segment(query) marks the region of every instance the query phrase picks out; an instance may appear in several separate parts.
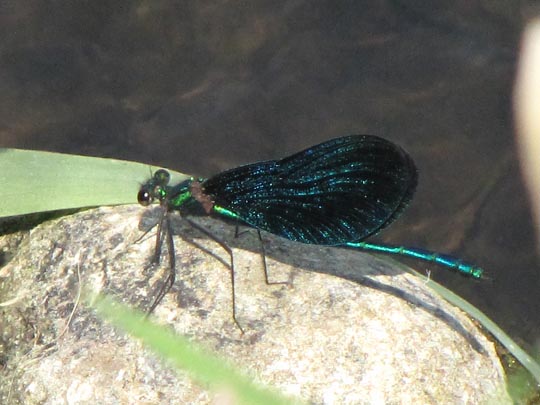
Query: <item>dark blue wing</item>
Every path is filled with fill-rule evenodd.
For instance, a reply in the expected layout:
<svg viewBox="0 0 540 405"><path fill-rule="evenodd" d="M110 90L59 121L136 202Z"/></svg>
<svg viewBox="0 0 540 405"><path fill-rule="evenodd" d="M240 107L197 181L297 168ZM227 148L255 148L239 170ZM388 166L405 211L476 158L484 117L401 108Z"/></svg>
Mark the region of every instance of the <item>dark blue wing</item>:
<svg viewBox="0 0 540 405"><path fill-rule="evenodd" d="M202 184L203 192L211 197L215 204L236 213L243 221L252 226L292 240L313 244L334 245L361 240L375 233L395 220L411 199L417 183L417 172L413 161L405 151L396 145L379 137L364 135L354 135L330 140L280 160L263 162L243 166L223 172L207 180Z"/></svg>

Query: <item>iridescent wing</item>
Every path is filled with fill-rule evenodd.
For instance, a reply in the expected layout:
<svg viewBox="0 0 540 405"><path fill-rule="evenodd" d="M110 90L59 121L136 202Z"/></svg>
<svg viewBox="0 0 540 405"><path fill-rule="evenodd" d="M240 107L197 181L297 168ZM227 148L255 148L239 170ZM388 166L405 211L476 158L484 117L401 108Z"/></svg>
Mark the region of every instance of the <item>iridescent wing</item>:
<svg viewBox="0 0 540 405"><path fill-rule="evenodd" d="M377 232L396 219L411 199L417 183L417 171L411 157L397 145L378 137L366 135L353 135L327 141L280 160L261 162L243 166L220 173L202 183L203 192L211 197L216 206L222 207L236 214L243 221L252 226L292 240L310 244L335 245L361 240Z"/></svg>

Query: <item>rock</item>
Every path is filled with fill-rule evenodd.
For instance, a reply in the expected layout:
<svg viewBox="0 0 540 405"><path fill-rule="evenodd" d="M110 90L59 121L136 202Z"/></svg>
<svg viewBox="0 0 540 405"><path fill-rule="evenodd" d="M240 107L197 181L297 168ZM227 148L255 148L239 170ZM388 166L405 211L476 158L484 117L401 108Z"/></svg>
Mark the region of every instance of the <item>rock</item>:
<svg viewBox="0 0 540 405"><path fill-rule="evenodd" d="M265 285L258 239L253 230L234 238L234 226L206 217L194 219L234 247L237 317L246 334L242 335L232 319L230 273L225 264L230 258L219 245L190 228L177 216L174 222L175 234L193 239L212 255L175 237L177 269L176 283L154 312L155 319L224 356L261 383L313 403L486 403L496 398L497 403L509 403L503 371L492 344L464 314L436 296L419 279L386 261L356 251L298 244L264 233L270 281L289 281L286 285ZM155 244L155 231L138 241L147 222L156 219L156 209L128 206L94 209L46 222L26 233L2 236L0 247L13 246L13 237L20 241L11 259L0 271L0 316L1 342L0 403L42 403L211 403L216 397L166 365L137 342L96 317L94 311L75 301L80 285L111 294L137 308L149 308L157 287L166 274L167 260L164 253L161 266L148 266Z"/></svg>

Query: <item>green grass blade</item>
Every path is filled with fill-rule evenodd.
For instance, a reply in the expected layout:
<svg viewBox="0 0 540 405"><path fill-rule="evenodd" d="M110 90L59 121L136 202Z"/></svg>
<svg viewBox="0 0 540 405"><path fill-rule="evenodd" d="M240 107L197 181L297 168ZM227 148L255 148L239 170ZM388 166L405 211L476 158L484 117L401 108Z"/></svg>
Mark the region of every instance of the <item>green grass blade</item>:
<svg viewBox="0 0 540 405"><path fill-rule="evenodd" d="M477 308L456 294L439 284L417 272L412 270L415 275L426 280L426 285L438 293L442 297L449 302L462 310L476 320L500 342L531 374L540 385L540 364L524 350L494 322L490 318Z"/></svg>
<svg viewBox="0 0 540 405"><path fill-rule="evenodd" d="M149 165L133 162L48 152L0 148L0 184L2 184L2 201L0 205L0 217L6 217L48 211L95 206L136 203L136 197L140 184L150 177L152 169ZM174 181L187 177L171 170Z"/></svg>
<svg viewBox="0 0 540 405"><path fill-rule="evenodd" d="M233 394L236 403L251 404L284 404L299 403L252 383L248 378L237 371L225 361L195 345L186 338L175 334L168 328L153 323L144 317L142 313L131 310L126 306L107 297L97 296L93 301L92 305L97 311L99 315L117 327L123 329L133 337L139 339L149 348L167 360L178 369L187 371L196 382L215 391L223 391L223 389Z"/></svg>

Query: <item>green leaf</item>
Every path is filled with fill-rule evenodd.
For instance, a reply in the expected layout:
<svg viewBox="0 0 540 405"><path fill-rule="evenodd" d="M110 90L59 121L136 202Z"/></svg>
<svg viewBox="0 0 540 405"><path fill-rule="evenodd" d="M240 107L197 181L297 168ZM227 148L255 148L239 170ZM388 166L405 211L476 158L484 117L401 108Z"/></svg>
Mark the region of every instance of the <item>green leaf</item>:
<svg viewBox="0 0 540 405"><path fill-rule="evenodd" d="M2 184L2 197L0 205L0 217L6 217L48 211L106 205L113 205L137 203L137 194L140 184L150 177L152 169L149 165L134 162L39 151L0 148L0 184ZM174 181L182 180L186 175L171 171Z"/></svg>
<svg viewBox="0 0 540 405"><path fill-rule="evenodd" d="M277 405L282 404L301 404L298 399L288 398L272 390L254 384L251 379L234 368L230 363L182 336L175 334L167 327L158 325L145 318L143 314L130 309L125 305L113 300L109 297L101 295L94 295L90 300L92 305L101 317L127 332L133 337L141 340L144 345L158 354L179 370L187 371L197 383L214 391L228 392L233 393L234 403L245 404ZM86 296L92 297L92 293Z"/></svg>

